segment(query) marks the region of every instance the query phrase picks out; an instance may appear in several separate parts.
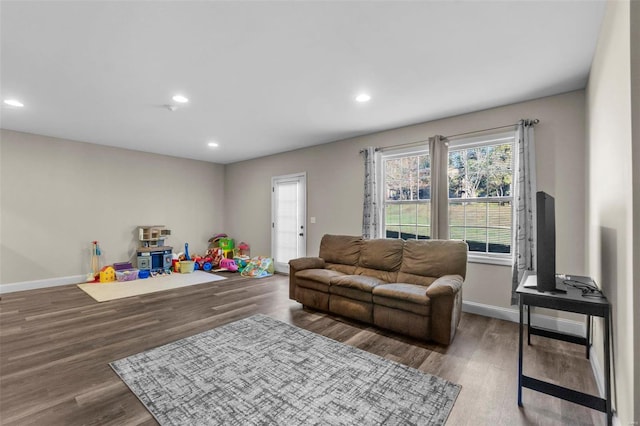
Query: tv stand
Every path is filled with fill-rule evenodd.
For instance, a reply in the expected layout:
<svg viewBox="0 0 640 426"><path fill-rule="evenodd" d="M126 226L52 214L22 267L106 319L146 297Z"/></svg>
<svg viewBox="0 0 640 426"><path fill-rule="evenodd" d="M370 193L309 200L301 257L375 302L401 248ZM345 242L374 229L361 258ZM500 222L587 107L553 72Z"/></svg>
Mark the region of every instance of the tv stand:
<svg viewBox="0 0 640 426"><path fill-rule="evenodd" d="M610 323L611 307L606 298L597 299L583 297L581 290L567 286L566 293L540 292L535 287L530 287L536 279L536 275L529 275L524 277L516 291L519 296L519 342L518 365L518 405L522 407L522 388L524 387L606 413L608 426L612 424L610 369ZM591 316L603 317L604 323L604 375L605 399L530 377L523 374L523 355L524 313L525 306L527 307L528 331L527 342L530 346L532 335L561 340L585 346L587 360L589 357ZM535 306L551 309L582 314L587 316L586 337L577 336L537 327L531 325L530 308ZM593 282L589 277L579 277L580 281ZM561 277L556 279L562 281Z"/></svg>

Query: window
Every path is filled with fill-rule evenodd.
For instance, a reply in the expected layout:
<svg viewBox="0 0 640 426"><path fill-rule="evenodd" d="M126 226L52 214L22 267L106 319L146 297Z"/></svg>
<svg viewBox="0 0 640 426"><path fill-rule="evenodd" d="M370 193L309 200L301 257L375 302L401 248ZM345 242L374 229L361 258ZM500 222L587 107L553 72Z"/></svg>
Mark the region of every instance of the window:
<svg viewBox="0 0 640 426"><path fill-rule="evenodd" d="M383 219L383 234L388 238L417 239L425 239L430 237L430 167L429 156L426 150L422 151L382 156L383 183Z"/></svg>
<svg viewBox="0 0 640 426"><path fill-rule="evenodd" d="M467 242L471 253L483 253L494 259L510 259L511 255L513 212L512 211L513 156L514 138L513 132L507 134L486 136L482 138L468 139L451 142L449 148L448 182L449 186L449 227L451 239L461 239Z"/></svg>
<svg viewBox="0 0 640 426"><path fill-rule="evenodd" d="M464 240L469 244L470 260L503 263L510 262L511 256L513 214L512 192L514 135L513 131L476 138L451 141L449 148L448 180L449 188L449 220L450 238ZM420 239L430 238L430 192L431 174L429 154L427 149L382 154L381 163L383 188L382 195L382 235L387 238Z"/></svg>

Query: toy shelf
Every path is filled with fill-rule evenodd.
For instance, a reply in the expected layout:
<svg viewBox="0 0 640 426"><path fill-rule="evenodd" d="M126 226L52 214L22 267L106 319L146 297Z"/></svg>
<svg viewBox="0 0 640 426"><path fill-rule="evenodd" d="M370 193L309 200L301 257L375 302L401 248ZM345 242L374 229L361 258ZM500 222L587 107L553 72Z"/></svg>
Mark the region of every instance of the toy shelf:
<svg viewBox="0 0 640 426"><path fill-rule="evenodd" d="M139 226L139 239L141 247L154 247L158 248L164 246L164 242L171 234L171 230L167 229L162 225L153 225L149 226Z"/></svg>

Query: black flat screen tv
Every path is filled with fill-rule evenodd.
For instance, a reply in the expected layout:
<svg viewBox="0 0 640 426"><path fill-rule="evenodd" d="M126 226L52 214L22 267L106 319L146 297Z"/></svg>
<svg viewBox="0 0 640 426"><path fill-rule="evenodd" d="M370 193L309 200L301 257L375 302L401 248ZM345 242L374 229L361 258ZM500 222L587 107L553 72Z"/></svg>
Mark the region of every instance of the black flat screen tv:
<svg viewBox="0 0 640 426"><path fill-rule="evenodd" d="M566 292L561 288L556 285L556 239L555 216L555 201L552 196L540 190L536 195L536 222L537 228L536 233L537 277L537 290L541 292Z"/></svg>

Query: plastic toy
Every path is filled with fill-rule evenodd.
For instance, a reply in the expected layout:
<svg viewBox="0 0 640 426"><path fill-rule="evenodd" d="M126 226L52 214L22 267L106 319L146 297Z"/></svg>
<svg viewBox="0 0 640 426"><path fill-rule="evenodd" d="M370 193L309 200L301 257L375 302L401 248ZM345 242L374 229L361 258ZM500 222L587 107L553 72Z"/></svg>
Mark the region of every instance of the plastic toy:
<svg viewBox="0 0 640 426"><path fill-rule="evenodd" d="M220 261L220 268L231 272L235 272L238 270L238 266L236 264L234 260L225 258Z"/></svg>
<svg viewBox="0 0 640 426"><path fill-rule="evenodd" d="M273 259L265 257L258 256L253 258L247 265L244 269L241 274L243 276L255 278L261 278L273 275L274 273L274 268Z"/></svg>
<svg viewBox="0 0 640 426"><path fill-rule="evenodd" d="M220 233L213 236L213 237L208 240L209 244L209 249L216 248L220 247L219 242L221 238L226 238L228 234Z"/></svg>
<svg viewBox="0 0 640 426"><path fill-rule="evenodd" d="M249 257L250 255L250 247L247 243L243 242L240 242L237 247L235 251L235 255L238 256L245 256Z"/></svg>
<svg viewBox="0 0 640 426"><path fill-rule="evenodd" d="M101 260L100 262L101 251L97 241L92 241L92 245L91 252L92 250L91 259L91 266L90 264L91 272L87 275L86 280L88 282L100 282L100 266Z"/></svg>
<svg viewBox="0 0 640 426"><path fill-rule="evenodd" d="M203 257L199 257L199 256L194 258L195 263L194 265L194 269L198 270L199 269L205 271L210 271L213 267L213 259L212 257L207 255L207 256Z"/></svg>
<svg viewBox="0 0 640 426"><path fill-rule="evenodd" d="M234 260L238 266L238 271L241 273L250 261L251 259L247 256L236 256L235 255Z"/></svg>
<svg viewBox="0 0 640 426"><path fill-rule="evenodd" d="M190 260L191 260L188 249L188 243L185 243L185 260L189 261Z"/></svg>
<svg viewBox="0 0 640 426"><path fill-rule="evenodd" d="M219 240L220 248L221 248L223 252L223 256L226 258L232 259L233 258L234 246L234 240L230 238L222 238Z"/></svg>
<svg viewBox="0 0 640 426"><path fill-rule="evenodd" d="M128 281L132 281L137 279L138 275L138 269L129 269L125 270L115 271L117 281L121 282Z"/></svg>
<svg viewBox="0 0 640 426"><path fill-rule="evenodd" d="M211 259L212 268L218 268L223 257L223 253L221 248L220 250L219 246L214 248L210 248L207 250L206 257Z"/></svg>
<svg viewBox="0 0 640 426"><path fill-rule="evenodd" d="M116 273L115 269L111 266L105 266L100 270L99 275L99 279L101 283L111 282L116 280Z"/></svg>

